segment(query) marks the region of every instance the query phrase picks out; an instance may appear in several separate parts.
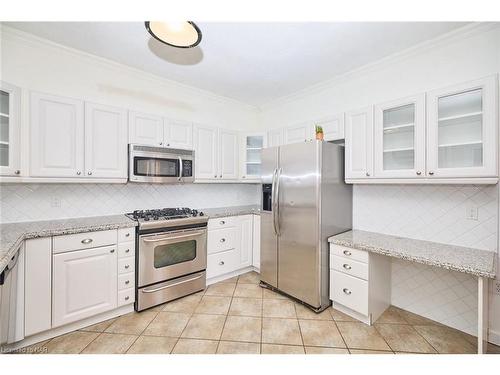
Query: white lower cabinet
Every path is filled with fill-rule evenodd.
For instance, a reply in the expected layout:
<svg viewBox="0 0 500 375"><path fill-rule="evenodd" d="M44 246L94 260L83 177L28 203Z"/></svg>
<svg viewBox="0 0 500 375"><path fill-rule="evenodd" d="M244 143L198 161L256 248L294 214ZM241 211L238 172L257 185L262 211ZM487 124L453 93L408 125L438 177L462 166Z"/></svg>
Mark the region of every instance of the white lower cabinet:
<svg viewBox="0 0 500 375"><path fill-rule="evenodd" d="M57 254L53 256L53 312L52 317L53 327L59 326L95 315L113 309L117 307L117 249L115 245L104 247L80 250Z"/></svg>
<svg viewBox="0 0 500 375"><path fill-rule="evenodd" d="M346 247L330 244L330 297L334 308L367 324L373 324L390 305L391 289L391 263L388 257Z"/></svg>
<svg viewBox="0 0 500 375"><path fill-rule="evenodd" d="M261 240L260 242L261 232L260 234L261 228L261 219L260 215L253 215L253 232L252 255L252 264L256 269L260 270L260 246Z"/></svg>
<svg viewBox="0 0 500 375"><path fill-rule="evenodd" d="M245 215L240 217L240 242L239 240L240 254L239 267L242 268L247 267L252 265L252 256L253 234L253 215Z"/></svg>

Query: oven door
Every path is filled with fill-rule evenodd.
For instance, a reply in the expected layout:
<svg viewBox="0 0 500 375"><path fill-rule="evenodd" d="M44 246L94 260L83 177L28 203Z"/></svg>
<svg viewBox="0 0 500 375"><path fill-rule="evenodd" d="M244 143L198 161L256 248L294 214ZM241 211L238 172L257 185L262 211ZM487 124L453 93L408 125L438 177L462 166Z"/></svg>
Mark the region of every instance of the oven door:
<svg viewBox="0 0 500 375"><path fill-rule="evenodd" d="M207 228L196 228L155 234L139 235L139 242L138 273L138 287L141 287L192 273L204 270L206 269L207 257L206 245L207 239Z"/></svg>

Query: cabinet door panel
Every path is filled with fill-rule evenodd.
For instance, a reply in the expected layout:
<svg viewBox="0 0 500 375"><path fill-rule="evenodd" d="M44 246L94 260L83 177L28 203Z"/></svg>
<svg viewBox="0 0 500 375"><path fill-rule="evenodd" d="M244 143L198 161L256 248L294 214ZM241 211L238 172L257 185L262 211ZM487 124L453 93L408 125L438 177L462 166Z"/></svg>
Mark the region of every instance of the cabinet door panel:
<svg viewBox="0 0 500 375"><path fill-rule="evenodd" d="M253 234L253 215L245 215L240 217L239 216L240 226L240 246L239 244L240 252L240 268L248 267L248 266L252 265L252 256Z"/></svg>
<svg viewBox="0 0 500 375"><path fill-rule="evenodd" d="M260 245L261 237L260 233L261 223L261 219L260 215L254 215L253 220L253 230L252 253L252 265L258 269L260 269Z"/></svg>
<svg viewBox="0 0 500 375"><path fill-rule="evenodd" d="M127 132L126 111L121 109L90 103L85 103L85 163L86 177L107 178L127 178Z"/></svg>
<svg viewBox="0 0 500 375"><path fill-rule="evenodd" d="M195 156L195 169L196 179L213 180L218 179L217 139L217 128L197 126L196 129Z"/></svg>
<svg viewBox="0 0 500 375"><path fill-rule="evenodd" d="M160 116L136 112L129 112L129 127L130 143L154 146L163 146L164 139L163 128L163 118Z"/></svg>
<svg viewBox="0 0 500 375"><path fill-rule="evenodd" d="M84 152L84 125L83 102L78 100L64 98L38 93L31 93L31 126L30 130L31 140L31 175L38 177L74 177L83 176Z"/></svg>
<svg viewBox="0 0 500 375"><path fill-rule="evenodd" d="M282 129L276 129L268 132L268 139L267 146L270 147L275 147L284 144L284 130Z"/></svg>
<svg viewBox="0 0 500 375"><path fill-rule="evenodd" d="M242 180L247 181L251 180L260 181L261 173L261 154L262 148L266 147L266 139L265 134L261 133L247 134L249 133L240 135L240 176Z"/></svg>
<svg viewBox="0 0 500 375"><path fill-rule="evenodd" d="M498 133L497 104L497 76L492 76L486 78L458 85L440 90L436 90L428 93L427 115L427 169L428 177L498 177L497 162Z"/></svg>
<svg viewBox="0 0 500 375"><path fill-rule="evenodd" d="M172 120L166 120L165 129L165 142L167 146L175 148L188 149L193 149L193 144L192 137L193 129L192 124L188 122Z"/></svg>
<svg viewBox="0 0 500 375"><path fill-rule="evenodd" d="M344 139L344 115L345 114L341 113L328 118L323 119L315 122L315 125L321 126L323 128L324 136L324 141L331 141Z"/></svg>
<svg viewBox="0 0 500 375"><path fill-rule="evenodd" d="M219 178L225 180L229 179L232 180L238 178L238 133L221 129L219 132L219 145L220 159Z"/></svg>
<svg viewBox="0 0 500 375"><path fill-rule="evenodd" d="M370 178L373 174L373 107L369 107L358 110L352 111L346 113L345 133L346 171L346 179L353 178Z"/></svg>
<svg viewBox="0 0 500 375"><path fill-rule="evenodd" d="M21 124L20 120L21 106L21 89L5 82L0 81L0 175L15 176L20 176L20 128Z"/></svg>
<svg viewBox="0 0 500 375"><path fill-rule="evenodd" d="M80 250L53 255L53 327L55 327L79 320L116 308L117 304L117 255L116 246L109 246L84 250Z"/></svg>
<svg viewBox="0 0 500 375"><path fill-rule="evenodd" d="M302 142L313 139L313 126L305 124L298 126L290 127L285 129L285 144L297 143Z"/></svg>

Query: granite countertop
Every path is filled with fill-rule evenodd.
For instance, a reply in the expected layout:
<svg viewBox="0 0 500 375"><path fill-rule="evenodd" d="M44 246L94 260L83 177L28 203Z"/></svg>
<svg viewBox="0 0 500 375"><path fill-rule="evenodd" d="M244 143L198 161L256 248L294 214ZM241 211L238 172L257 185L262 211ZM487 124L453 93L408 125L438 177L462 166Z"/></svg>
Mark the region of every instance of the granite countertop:
<svg viewBox="0 0 500 375"><path fill-rule="evenodd" d="M133 227L138 224L124 215L113 215L111 216L101 216L80 218L57 220L30 222L24 222L0 224L0 273L5 267L17 250L22 241L27 239L79 233Z"/></svg>
<svg viewBox="0 0 500 375"><path fill-rule="evenodd" d="M449 245L427 241L406 238L365 231L353 230L328 238L330 243L379 254L456 271L471 274L480 277L495 278L496 260L496 252L483 250L472 248Z"/></svg>
<svg viewBox="0 0 500 375"><path fill-rule="evenodd" d="M210 218L224 217L231 216L236 216L250 214L260 214L260 205L246 205L244 206L234 206L226 207L212 208L200 209L204 214Z"/></svg>

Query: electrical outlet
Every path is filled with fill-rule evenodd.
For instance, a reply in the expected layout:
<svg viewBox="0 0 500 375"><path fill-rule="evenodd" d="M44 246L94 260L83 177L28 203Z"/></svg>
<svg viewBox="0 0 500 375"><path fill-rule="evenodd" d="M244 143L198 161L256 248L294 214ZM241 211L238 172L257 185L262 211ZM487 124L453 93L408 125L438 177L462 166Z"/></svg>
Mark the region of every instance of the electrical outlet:
<svg viewBox="0 0 500 375"><path fill-rule="evenodd" d="M469 220L473 220L478 221L478 207L474 206L470 206L466 208L466 219Z"/></svg>
<svg viewBox="0 0 500 375"><path fill-rule="evenodd" d="M500 295L500 280L496 280L495 278L493 288L493 293L497 295Z"/></svg>
<svg viewBox="0 0 500 375"><path fill-rule="evenodd" d="M61 202L60 198L56 197L52 197L51 202L51 207L56 208L62 207L61 206Z"/></svg>

